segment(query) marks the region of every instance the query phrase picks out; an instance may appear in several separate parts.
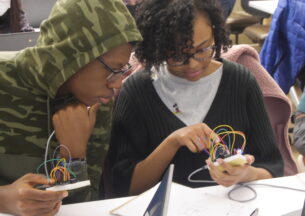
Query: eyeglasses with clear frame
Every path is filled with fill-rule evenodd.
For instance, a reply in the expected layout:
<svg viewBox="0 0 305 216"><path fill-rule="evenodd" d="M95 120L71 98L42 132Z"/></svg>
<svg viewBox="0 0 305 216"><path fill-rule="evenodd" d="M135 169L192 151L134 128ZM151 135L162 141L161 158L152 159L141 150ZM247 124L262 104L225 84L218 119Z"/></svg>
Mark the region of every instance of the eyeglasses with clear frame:
<svg viewBox="0 0 305 216"><path fill-rule="evenodd" d="M118 79L120 79L125 75L131 70L132 66L128 63L121 68L122 69L116 70L113 69L105 63L101 57L97 57L97 59L111 74L106 78L108 82L113 82L117 80Z"/></svg>
<svg viewBox="0 0 305 216"><path fill-rule="evenodd" d="M168 60L167 63L170 66L180 66L188 64L190 58L192 58L200 62L204 61L213 57L216 46L215 45L211 45L211 46L204 48L202 48L198 50L194 53L186 55L185 58L180 61L172 61Z"/></svg>

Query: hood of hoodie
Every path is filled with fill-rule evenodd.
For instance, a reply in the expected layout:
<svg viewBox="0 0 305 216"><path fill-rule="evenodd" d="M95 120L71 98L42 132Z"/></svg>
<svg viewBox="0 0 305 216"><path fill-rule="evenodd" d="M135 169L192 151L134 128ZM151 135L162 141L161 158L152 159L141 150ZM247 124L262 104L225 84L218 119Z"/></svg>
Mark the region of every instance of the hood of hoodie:
<svg viewBox="0 0 305 216"><path fill-rule="evenodd" d="M19 75L20 80L26 87L31 88L33 93L38 94L43 94L49 97L54 98L59 87L81 68L99 56L105 53L115 47L124 43L140 41L142 38L131 15L121 0L58 0L52 10L49 18L42 23L40 27L40 34L36 46L21 51L17 54L16 61L16 66L18 71L22 71Z"/></svg>
<svg viewBox="0 0 305 216"><path fill-rule="evenodd" d="M54 109L53 105L49 106L47 101L54 102L59 100L46 100L55 97L59 87L81 68L97 57L117 46L122 44L142 40L132 17L121 0L58 0L48 19L43 22L40 29L41 33L36 46L17 52L0 52L0 171L0 185L11 183L24 174L30 172L35 172L38 166L42 162L51 123L48 109ZM69 193L69 199L79 202L98 199L98 187L101 174L103 161L107 152L110 135L111 119L111 104L100 106L95 126L89 141L87 151L87 167L88 175L92 185L82 191L83 195L73 195ZM49 151L54 150L58 143L52 141Z"/></svg>

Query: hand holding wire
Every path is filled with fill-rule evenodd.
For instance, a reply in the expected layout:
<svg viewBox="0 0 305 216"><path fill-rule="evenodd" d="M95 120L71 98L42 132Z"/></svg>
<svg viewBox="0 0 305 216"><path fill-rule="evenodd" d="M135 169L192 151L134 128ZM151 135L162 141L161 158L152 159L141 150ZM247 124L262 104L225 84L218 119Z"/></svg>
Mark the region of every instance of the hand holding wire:
<svg viewBox="0 0 305 216"><path fill-rule="evenodd" d="M198 123L193 125L182 128L172 133L169 137L170 140L171 138L176 145L178 149L183 146L187 147L191 152L196 153L204 151L208 148L208 142L211 133L214 134L214 133L206 124L202 123Z"/></svg>
<svg viewBox="0 0 305 216"><path fill-rule="evenodd" d="M203 166L196 170L191 173L188 178L189 182L205 183L209 183L216 182L223 185L228 186L238 182L242 179L242 176L246 173L248 165L241 166L235 167L224 162L222 159L227 158L233 155L242 154L245 148L246 140L244 133L239 131L235 131L231 126L227 125L219 125L210 132L207 146L208 148L204 151L209 155L209 159L205 161L207 165ZM201 171L207 169L208 167L211 177L214 181L208 180L198 180L192 179L192 176ZM249 165L253 163L255 157L248 155L246 157ZM221 170L213 164L216 160L222 168ZM241 140L235 136L237 135L243 139ZM237 140L242 142L239 143L238 144Z"/></svg>
<svg viewBox="0 0 305 216"><path fill-rule="evenodd" d="M67 191L60 191L56 192L50 191L44 191L34 188L35 185L40 184L49 184L49 180L42 175L34 174L27 174L22 177L18 179L10 185L3 186L2 190L6 193L6 198L0 201L8 208L4 211L16 215L43 215L48 213L48 215L55 215L58 211L61 205L62 199L69 195L68 194Z"/></svg>
<svg viewBox="0 0 305 216"><path fill-rule="evenodd" d="M217 183L226 187L242 182L245 177L249 174L251 165L254 161L254 157L251 155L243 155L245 156L247 160L247 164L238 166L234 166L227 163L222 158L218 158L216 161L219 163L222 168L222 170L221 170L213 164L210 158L206 162L209 168L210 175L213 180Z"/></svg>

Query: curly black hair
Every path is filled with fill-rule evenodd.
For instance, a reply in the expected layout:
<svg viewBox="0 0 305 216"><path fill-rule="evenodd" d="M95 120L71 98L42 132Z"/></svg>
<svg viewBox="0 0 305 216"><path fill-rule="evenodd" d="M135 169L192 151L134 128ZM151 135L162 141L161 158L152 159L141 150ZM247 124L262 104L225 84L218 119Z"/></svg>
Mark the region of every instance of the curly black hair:
<svg viewBox="0 0 305 216"><path fill-rule="evenodd" d="M213 27L213 32L215 44L215 59L220 57L221 50L226 51L230 47L231 43L227 29L225 27L225 21L221 10L218 5L217 0L144 0L137 9L136 14L136 19L137 25L143 37L143 41L139 43L135 51L136 56L140 62L144 63L148 67L153 65L158 66L168 59L171 58L178 61L185 58L188 55L183 51L193 48L193 25L195 17L197 13L202 13L208 17Z"/></svg>

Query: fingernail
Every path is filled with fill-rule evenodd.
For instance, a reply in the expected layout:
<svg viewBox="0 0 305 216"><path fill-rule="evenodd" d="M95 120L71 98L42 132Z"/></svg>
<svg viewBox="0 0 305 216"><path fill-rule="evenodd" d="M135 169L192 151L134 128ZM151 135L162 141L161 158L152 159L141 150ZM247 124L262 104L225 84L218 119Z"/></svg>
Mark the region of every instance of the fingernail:
<svg viewBox="0 0 305 216"><path fill-rule="evenodd" d="M225 162L221 159L217 159L217 161L219 164L223 164Z"/></svg>
<svg viewBox="0 0 305 216"><path fill-rule="evenodd" d="M64 192L63 196L64 198L68 196L68 192Z"/></svg>

